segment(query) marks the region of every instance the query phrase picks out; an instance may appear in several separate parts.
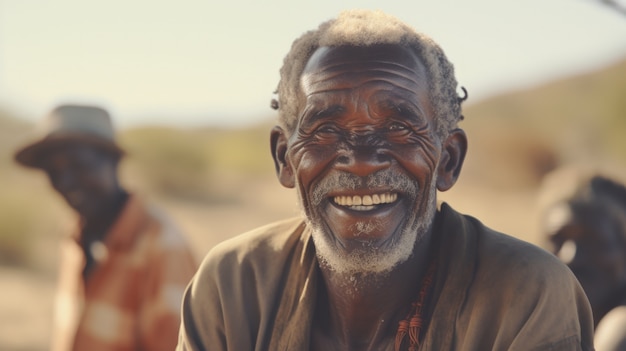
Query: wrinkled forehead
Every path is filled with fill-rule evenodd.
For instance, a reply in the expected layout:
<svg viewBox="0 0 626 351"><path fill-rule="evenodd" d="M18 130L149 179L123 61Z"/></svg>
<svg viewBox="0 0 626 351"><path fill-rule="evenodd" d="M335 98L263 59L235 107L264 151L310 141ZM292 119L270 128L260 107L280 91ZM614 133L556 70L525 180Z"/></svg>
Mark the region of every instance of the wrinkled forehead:
<svg viewBox="0 0 626 351"><path fill-rule="evenodd" d="M312 74L345 70L354 70L356 71L371 67L378 66L384 69L396 70L400 73L408 75L414 75L422 78L426 78L426 70L422 61L412 49L399 45L383 44L370 46L345 46L321 47L316 50L307 62L302 75L304 76Z"/></svg>
<svg viewBox="0 0 626 351"><path fill-rule="evenodd" d="M363 94L377 100L385 105L394 100L393 104L409 105L420 111L419 115L433 116L433 111L430 95L429 83L425 68L418 56L411 49L398 45L387 44L362 47L348 46L320 47L313 54L307 63L300 80L301 101L316 105L336 102L345 94ZM373 99L368 101L373 104Z"/></svg>

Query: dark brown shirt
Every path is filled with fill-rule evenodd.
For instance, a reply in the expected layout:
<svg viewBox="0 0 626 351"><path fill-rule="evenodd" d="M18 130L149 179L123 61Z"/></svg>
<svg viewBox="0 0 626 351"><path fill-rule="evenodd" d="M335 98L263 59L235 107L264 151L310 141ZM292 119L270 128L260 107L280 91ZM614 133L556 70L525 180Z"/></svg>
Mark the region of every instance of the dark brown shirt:
<svg viewBox="0 0 626 351"><path fill-rule="evenodd" d="M461 350L465 351L504 350L586 350L592 350L593 324L590 307L582 289L569 269L549 253L533 245L491 230L472 217L460 215L444 203L439 213L441 225L435 235L440 236L438 251L440 266L437 271L433 287L432 316L420 350ZM309 350L319 272L310 231L299 218L266 226L218 245L209 253L185 294L183 305L183 320L177 350Z"/></svg>

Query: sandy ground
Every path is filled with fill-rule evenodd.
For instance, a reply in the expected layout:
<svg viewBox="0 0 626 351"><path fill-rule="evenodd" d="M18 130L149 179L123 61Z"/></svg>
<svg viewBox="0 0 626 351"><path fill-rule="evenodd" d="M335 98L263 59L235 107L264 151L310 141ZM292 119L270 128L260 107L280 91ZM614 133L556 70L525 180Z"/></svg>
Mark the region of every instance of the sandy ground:
<svg viewBox="0 0 626 351"><path fill-rule="evenodd" d="M2 298L0 300L0 350L13 351L26 351L45 350L50 336L50 325L52 313L52 300L54 288L54 281L48 277L43 277L30 271L12 268L0 267L0 288Z"/></svg>
<svg viewBox="0 0 626 351"><path fill-rule="evenodd" d="M294 191L282 188L273 177L250 182L232 180L223 189L225 197L229 192L238 196L231 196L230 200L213 203L198 203L170 200L162 200L158 201L174 218L186 233L194 252L199 259L203 257L209 249L219 242L238 234L275 220L297 215L296 197ZM0 350L9 351L25 351L46 350L50 334L50 327L54 286L54 274L46 274L15 268L0 267L0 290L2 294L0 301ZM533 242L537 242L534 226L536 219L534 211L535 192L529 191L509 191L489 192L487 187L479 184L462 181L448 193L441 194L440 198L452 204L456 209L479 218L493 228ZM54 258L50 258L50 264L54 265Z"/></svg>

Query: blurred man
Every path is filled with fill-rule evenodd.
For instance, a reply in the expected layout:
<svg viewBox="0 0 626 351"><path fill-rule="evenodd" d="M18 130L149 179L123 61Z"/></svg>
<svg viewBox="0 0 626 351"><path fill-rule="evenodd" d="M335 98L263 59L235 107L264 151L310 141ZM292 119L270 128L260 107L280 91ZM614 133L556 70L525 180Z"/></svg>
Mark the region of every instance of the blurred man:
<svg viewBox="0 0 626 351"><path fill-rule="evenodd" d="M551 243L553 252L571 269L580 282L590 301L596 326L595 345L601 351L626 350L626 188L614 180L600 175L576 174L565 172L553 172L543 186L551 188L569 182L574 182L573 189L562 198L555 198L544 214L544 233ZM576 179L563 179L566 175Z"/></svg>
<svg viewBox="0 0 626 351"><path fill-rule="evenodd" d="M176 344L180 305L184 289L196 269L193 257L180 233L164 215L147 206L135 195L128 193L118 181L118 164L124 153L114 141L114 132L108 112L98 107L65 105L52 110L43 123L43 137L17 151L14 159L22 165L43 170L48 176L52 186L79 216L78 228L62 246L59 288L55 310L55 327L52 350L172 350Z"/></svg>
<svg viewBox="0 0 626 351"><path fill-rule="evenodd" d="M216 246L208 255L185 294L179 350L592 350L592 319L587 299L572 273L552 255L536 247L488 229L475 219L458 213L445 203L438 210L436 192L451 189L459 175L467 148L466 134L456 126L461 117L461 104L453 69L441 49L430 39L382 12L348 11L296 40L284 61L274 107L280 111L280 124L271 131L271 148L280 184L297 190L304 217L271 224Z"/></svg>

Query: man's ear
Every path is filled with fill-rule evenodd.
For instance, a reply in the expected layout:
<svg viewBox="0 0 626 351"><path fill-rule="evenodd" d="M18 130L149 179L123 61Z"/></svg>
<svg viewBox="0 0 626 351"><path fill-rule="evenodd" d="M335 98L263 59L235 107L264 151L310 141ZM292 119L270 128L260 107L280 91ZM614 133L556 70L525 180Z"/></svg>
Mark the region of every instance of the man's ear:
<svg viewBox="0 0 626 351"><path fill-rule="evenodd" d="M465 132L461 129L457 128L450 132L443 145L441 157L437 170L437 189L440 191L445 191L450 189L456 182L459 176L465 157L467 149L467 138Z"/></svg>
<svg viewBox="0 0 626 351"><path fill-rule="evenodd" d="M279 126L275 126L271 132L271 141L270 139L272 156L275 164L276 173L279 180L282 185L288 188L295 188L295 181L293 171L286 157L288 146L288 139L284 129Z"/></svg>

